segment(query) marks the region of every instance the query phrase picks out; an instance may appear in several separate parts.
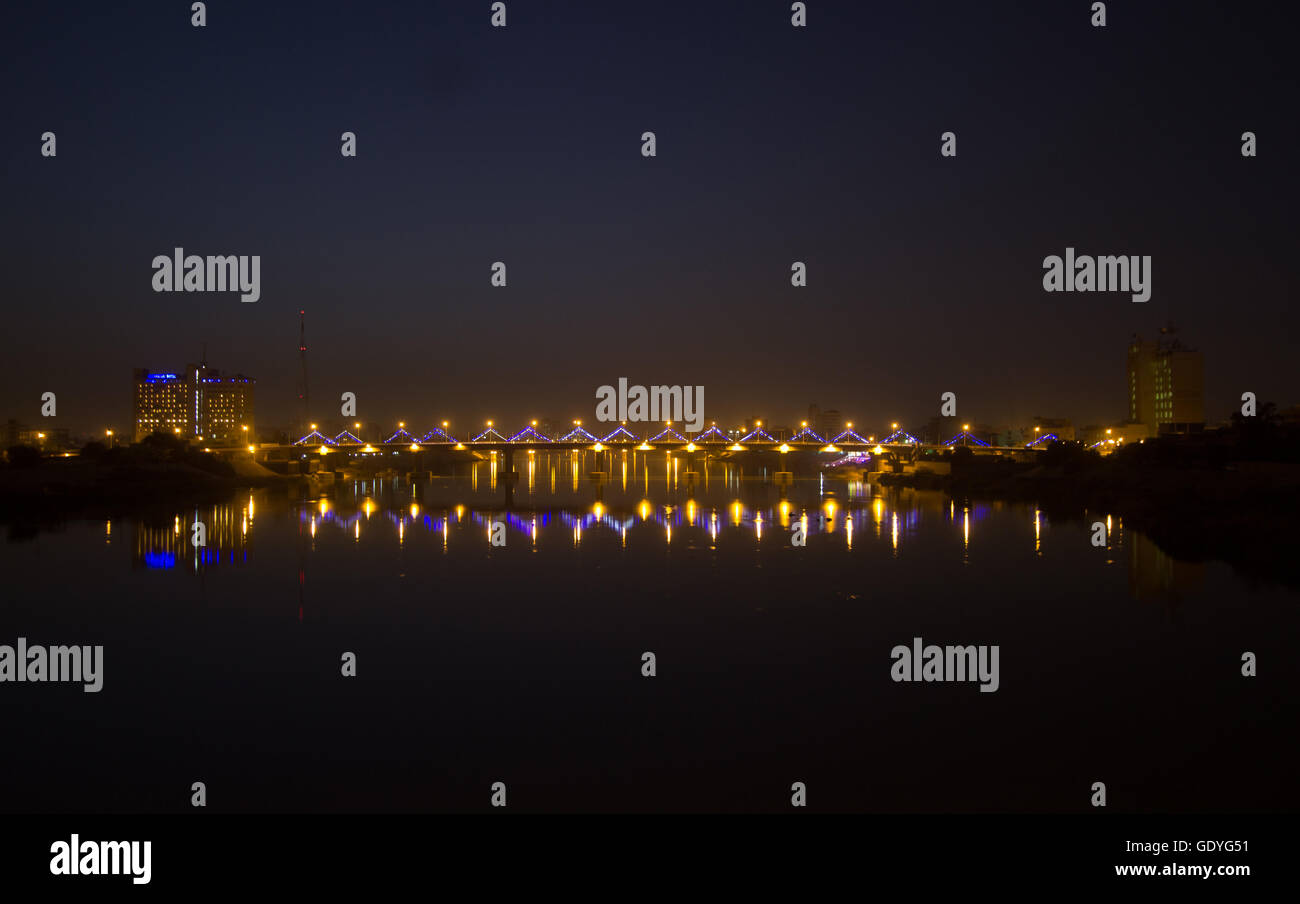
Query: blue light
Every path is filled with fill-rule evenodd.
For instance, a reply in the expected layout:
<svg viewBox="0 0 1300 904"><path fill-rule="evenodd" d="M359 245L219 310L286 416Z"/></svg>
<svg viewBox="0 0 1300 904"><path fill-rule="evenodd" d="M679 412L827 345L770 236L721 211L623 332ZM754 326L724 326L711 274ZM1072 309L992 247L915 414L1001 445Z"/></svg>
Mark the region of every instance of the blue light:
<svg viewBox="0 0 1300 904"><path fill-rule="evenodd" d="M169 373L157 373L155 374L146 374L145 377L146 382L158 382L173 381L179 379L177 374Z"/></svg>
<svg viewBox="0 0 1300 904"><path fill-rule="evenodd" d="M144 558L145 564L147 568L156 569L170 569L175 567L176 561L176 556L172 553L146 552Z"/></svg>

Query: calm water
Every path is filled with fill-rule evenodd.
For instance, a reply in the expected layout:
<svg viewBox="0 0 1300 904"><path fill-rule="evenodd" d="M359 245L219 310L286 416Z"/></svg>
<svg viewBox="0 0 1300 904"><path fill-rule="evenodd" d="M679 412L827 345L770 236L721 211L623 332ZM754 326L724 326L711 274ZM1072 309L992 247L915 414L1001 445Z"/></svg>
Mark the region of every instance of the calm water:
<svg viewBox="0 0 1300 904"><path fill-rule="evenodd" d="M191 782L206 781L211 811L485 810L492 781L506 781L512 811L788 810L791 782L807 782L810 809L854 811L1073 811L1087 809L1091 782L1106 781L1111 810L1297 810L1300 785L1294 781L1299 596L1279 588L1255 587L1224 565L1178 563L1112 516L1109 548L1094 548L1083 523L1053 523L1031 506L962 503L931 492L887 491L831 477L799 479L785 494L763 474L743 476L714 463L692 481L661 458L603 459L604 484L564 456L522 462L512 510L491 464L432 480L347 481L305 498L284 490L243 492L223 505L72 523L0 546L5 586L0 642L104 644L104 691L85 695L78 685L0 684L5 811L159 811L188 809ZM982 695L975 684L893 683L889 650L918 636L928 643L1000 645L1000 691ZM195 554L187 525L205 522L209 546ZM1260 677L1240 677L1240 654L1257 653ZM357 654L358 678L340 677L342 652ZM506 522L506 546L493 548L488 537L494 520ZM657 654L658 677L640 676L642 652ZM806 523L807 547L791 545L791 524Z"/></svg>

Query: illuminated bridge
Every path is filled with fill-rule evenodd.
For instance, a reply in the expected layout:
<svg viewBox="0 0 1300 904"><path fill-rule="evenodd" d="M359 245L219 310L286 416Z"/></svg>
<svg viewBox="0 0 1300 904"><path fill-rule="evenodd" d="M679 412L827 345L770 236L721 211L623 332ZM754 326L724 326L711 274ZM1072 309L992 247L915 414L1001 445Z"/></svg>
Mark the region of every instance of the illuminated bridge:
<svg viewBox="0 0 1300 904"><path fill-rule="evenodd" d="M382 442L365 442L346 429L333 437L315 428L291 445L367 455L399 451L422 451L425 447L473 451L511 451L523 448L561 451L658 450L690 452L735 453L748 451L809 452L832 454L921 452L961 446L973 447L988 452L1019 452L1046 448L1045 436L1026 446L996 447L970 433L968 426L942 444L926 444L904 430L896 428L884 438L865 437L849 428L832 437L824 437L806 426L785 440L775 438L762 428L761 422L746 434L734 438L715 426L689 436L667 425L655 433L637 434L622 423L600 436L589 431L576 421L572 430L561 436L549 437L538 430L535 422L509 435L499 432L490 420L479 434L460 439L441 427L422 433L408 431L403 423Z"/></svg>

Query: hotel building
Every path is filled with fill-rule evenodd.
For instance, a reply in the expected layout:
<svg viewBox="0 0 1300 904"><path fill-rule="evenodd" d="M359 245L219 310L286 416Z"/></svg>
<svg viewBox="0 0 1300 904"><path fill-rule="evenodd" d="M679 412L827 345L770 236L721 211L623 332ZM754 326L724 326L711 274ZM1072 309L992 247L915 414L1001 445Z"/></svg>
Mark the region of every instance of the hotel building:
<svg viewBox="0 0 1300 904"><path fill-rule="evenodd" d="M138 441L155 432L168 433L221 446L244 445L254 433L254 380L241 374L223 377L219 370L200 364L187 366L183 372L154 372L139 368L133 371L133 412L134 440Z"/></svg>

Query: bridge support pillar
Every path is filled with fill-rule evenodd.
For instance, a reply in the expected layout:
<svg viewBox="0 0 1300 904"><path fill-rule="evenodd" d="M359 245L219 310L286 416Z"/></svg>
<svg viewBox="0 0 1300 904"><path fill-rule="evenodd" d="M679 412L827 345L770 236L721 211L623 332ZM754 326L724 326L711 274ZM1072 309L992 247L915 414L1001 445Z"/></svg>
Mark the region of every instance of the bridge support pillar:
<svg viewBox="0 0 1300 904"><path fill-rule="evenodd" d="M513 499L514 487L519 478L518 472L514 470L513 457L514 450L508 446L503 449L503 456L500 480L504 489L504 505L507 510L513 507Z"/></svg>

